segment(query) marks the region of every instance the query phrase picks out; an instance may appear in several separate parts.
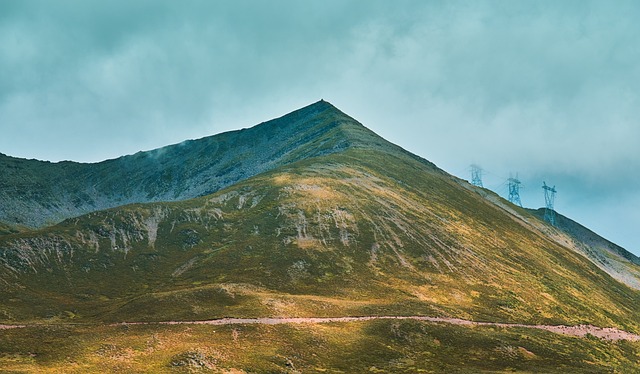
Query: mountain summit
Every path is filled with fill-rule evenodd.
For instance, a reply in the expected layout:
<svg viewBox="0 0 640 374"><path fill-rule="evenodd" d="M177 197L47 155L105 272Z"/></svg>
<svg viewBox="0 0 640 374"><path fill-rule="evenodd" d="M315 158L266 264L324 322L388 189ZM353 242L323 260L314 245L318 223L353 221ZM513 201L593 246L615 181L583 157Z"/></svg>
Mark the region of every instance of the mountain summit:
<svg viewBox="0 0 640 374"><path fill-rule="evenodd" d="M584 251L604 251L602 242L593 237L581 247L584 230L574 225L562 231L548 225L533 212L511 204L496 195L443 172L434 165L382 139L328 103L321 101L282 117L245 130L235 131L95 164L51 163L2 157L2 221L36 227L68 216L59 224L17 233L6 227L0 239L0 295L0 323L68 323L173 322L218 319L224 317L254 318L269 317L427 316L524 325L592 325L640 332L640 293L637 289L640 265L621 248L606 254L615 272ZM474 372L492 369L497 361L505 371L512 362L495 358L498 352L510 352L524 361L538 355L562 359L540 362L541 372L573 358L553 341L554 352L541 350L534 354L523 347L542 337L526 332L525 338L491 348L475 361L464 361ZM424 341L425 325L405 329L387 322L368 325L356 334L376 334L383 325L385 338L378 349L385 351L391 341ZM620 363L638 359L629 346L606 346L624 356ZM454 345L446 333L443 341L429 337L429 347ZM596 357L576 358L574 368L600 359ZM391 372L399 359L391 353L384 365ZM571 341L572 352L584 352L585 343ZM300 332L306 341L315 341L317 335ZM474 350L485 352L486 338ZM465 338L456 349L466 351ZM362 373L372 365L359 367Z"/></svg>

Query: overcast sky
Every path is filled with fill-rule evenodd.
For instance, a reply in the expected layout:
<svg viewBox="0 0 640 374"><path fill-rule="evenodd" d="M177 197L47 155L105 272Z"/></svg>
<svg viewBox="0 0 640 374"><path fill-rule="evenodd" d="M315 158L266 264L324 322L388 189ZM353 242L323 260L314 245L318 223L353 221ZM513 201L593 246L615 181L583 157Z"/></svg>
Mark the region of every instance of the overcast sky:
<svg viewBox="0 0 640 374"><path fill-rule="evenodd" d="M0 0L0 152L14 156L47 160L98 161L260 123L324 98L388 140L428 159L452 174L469 179L469 164L479 164L485 169L484 184L506 197L505 179L516 172L523 182L522 201L527 208L544 206L542 180L557 187L556 210L577 220L636 254L640 252L640 1L369 1L155 1L50 1Z"/></svg>

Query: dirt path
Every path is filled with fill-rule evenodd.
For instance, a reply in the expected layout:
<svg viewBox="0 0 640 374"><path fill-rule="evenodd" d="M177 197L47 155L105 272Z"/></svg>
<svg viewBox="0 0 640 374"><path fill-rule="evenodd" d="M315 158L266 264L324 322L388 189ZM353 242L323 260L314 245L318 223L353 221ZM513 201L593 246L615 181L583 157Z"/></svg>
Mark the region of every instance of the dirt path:
<svg viewBox="0 0 640 374"><path fill-rule="evenodd" d="M351 322L389 319L400 320L414 320L438 323L444 323L457 325L476 326L488 326L508 328L528 328L539 329L561 334L582 337L590 335L606 340L615 341L619 340L640 341L640 335L635 334L614 328L603 328L590 325L567 326L561 325L532 325L509 323L478 322L454 318L415 316L364 316L360 317L333 317L311 318L228 318L212 320L198 321L175 321L155 322L151 323L147 322L125 322L116 325L162 324L167 325L192 324L223 325L244 324L263 324L268 325L298 323L310 323Z"/></svg>
<svg viewBox="0 0 640 374"><path fill-rule="evenodd" d="M172 321L150 322L125 322L113 324L110 326L144 325L191 325L195 324L218 325L253 324L273 325L280 324L307 324L341 322L355 322L377 320L412 320L468 326L487 326L509 328L528 328L544 330L561 334L582 337L591 335L601 339L613 341L621 340L640 341L640 335L635 334L614 328L603 328L590 325L567 326L561 325L531 325L511 323L478 322L455 318L416 316L363 316L359 317L328 317L306 318L228 318L199 321ZM37 325L0 325L0 329L24 328Z"/></svg>
<svg viewBox="0 0 640 374"><path fill-rule="evenodd" d="M23 325L4 325L0 324L0 330L6 329L19 328L23 328L27 326Z"/></svg>

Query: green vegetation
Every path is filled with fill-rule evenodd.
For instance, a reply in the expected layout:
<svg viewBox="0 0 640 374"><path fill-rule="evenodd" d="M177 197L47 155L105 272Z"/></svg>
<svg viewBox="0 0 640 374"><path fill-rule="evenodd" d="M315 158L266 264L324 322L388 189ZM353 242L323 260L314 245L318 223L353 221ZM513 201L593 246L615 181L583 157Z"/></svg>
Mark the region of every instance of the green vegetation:
<svg viewBox="0 0 640 374"><path fill-rule="evenodd" d="M480 327L475 328L408 321L373 321L367 322L265 326L261 325L221 326L192 325L170 326L68 326L35 327L0 332L0 370L13 371L83 373L123 372L134 373L150 372L275 373L363 373L367 372L394 373L444 372L452 373L508 372L555 373L577 372L584 373L599 373L606 372L635 373L640 352L640 343L624 342L615 343L591 339L574 338L542 331Z"/></svg>

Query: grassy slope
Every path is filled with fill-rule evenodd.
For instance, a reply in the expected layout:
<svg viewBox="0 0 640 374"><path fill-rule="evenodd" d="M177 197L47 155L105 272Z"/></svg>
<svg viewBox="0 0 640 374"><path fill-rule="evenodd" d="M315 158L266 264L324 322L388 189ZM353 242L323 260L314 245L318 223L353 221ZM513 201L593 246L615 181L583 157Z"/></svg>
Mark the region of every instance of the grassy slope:
<svg viewBox="0 0 640 374"><path fill-rule="evenodd" d="M128 373L197 372L228 373L416 373L420 372L455 373L501 373L514 371L532 373L636 373L640 345L636 342L607 342L596 339L579 339L546 332L523 329L474 328L407 321L376 321L369 322L324 324L320 325L232 326L69 326L34 327L23 330L0 331L0 372L87 373L124 372Z"/></svg>
<svg viewBox="0 0 640 374"><path fill-rule="evenodd" d="M0 247L23 249L5 251L0 261L25 273L17 276L21 288L3 292L7 303L1 306L6 321L43 318L94 321L204 319L226 316L408 314L446 315L479 320L533 323L588 323L640 331L638 310L639 294L614 280L582 256L540 235L437 169L410 158L364 149L353 149L341 153L310 159L255 177L213 195L185 202L129 206L91 214L33 234L6 235ZM15 273L4 271L1 278L15 285Z"/></svg>
<svg viewBox="0 0 640 374"><path fill-rule="evenodd" d="M552 234L564 244L574 249L588 258L595 264L617 280L635 289L640 289L640 258L621 247L605 239L578 223L560 214L556 214L556 227L557 231ZM536 210L527 210L542 221L544 216L544 208Z"/></svg>

